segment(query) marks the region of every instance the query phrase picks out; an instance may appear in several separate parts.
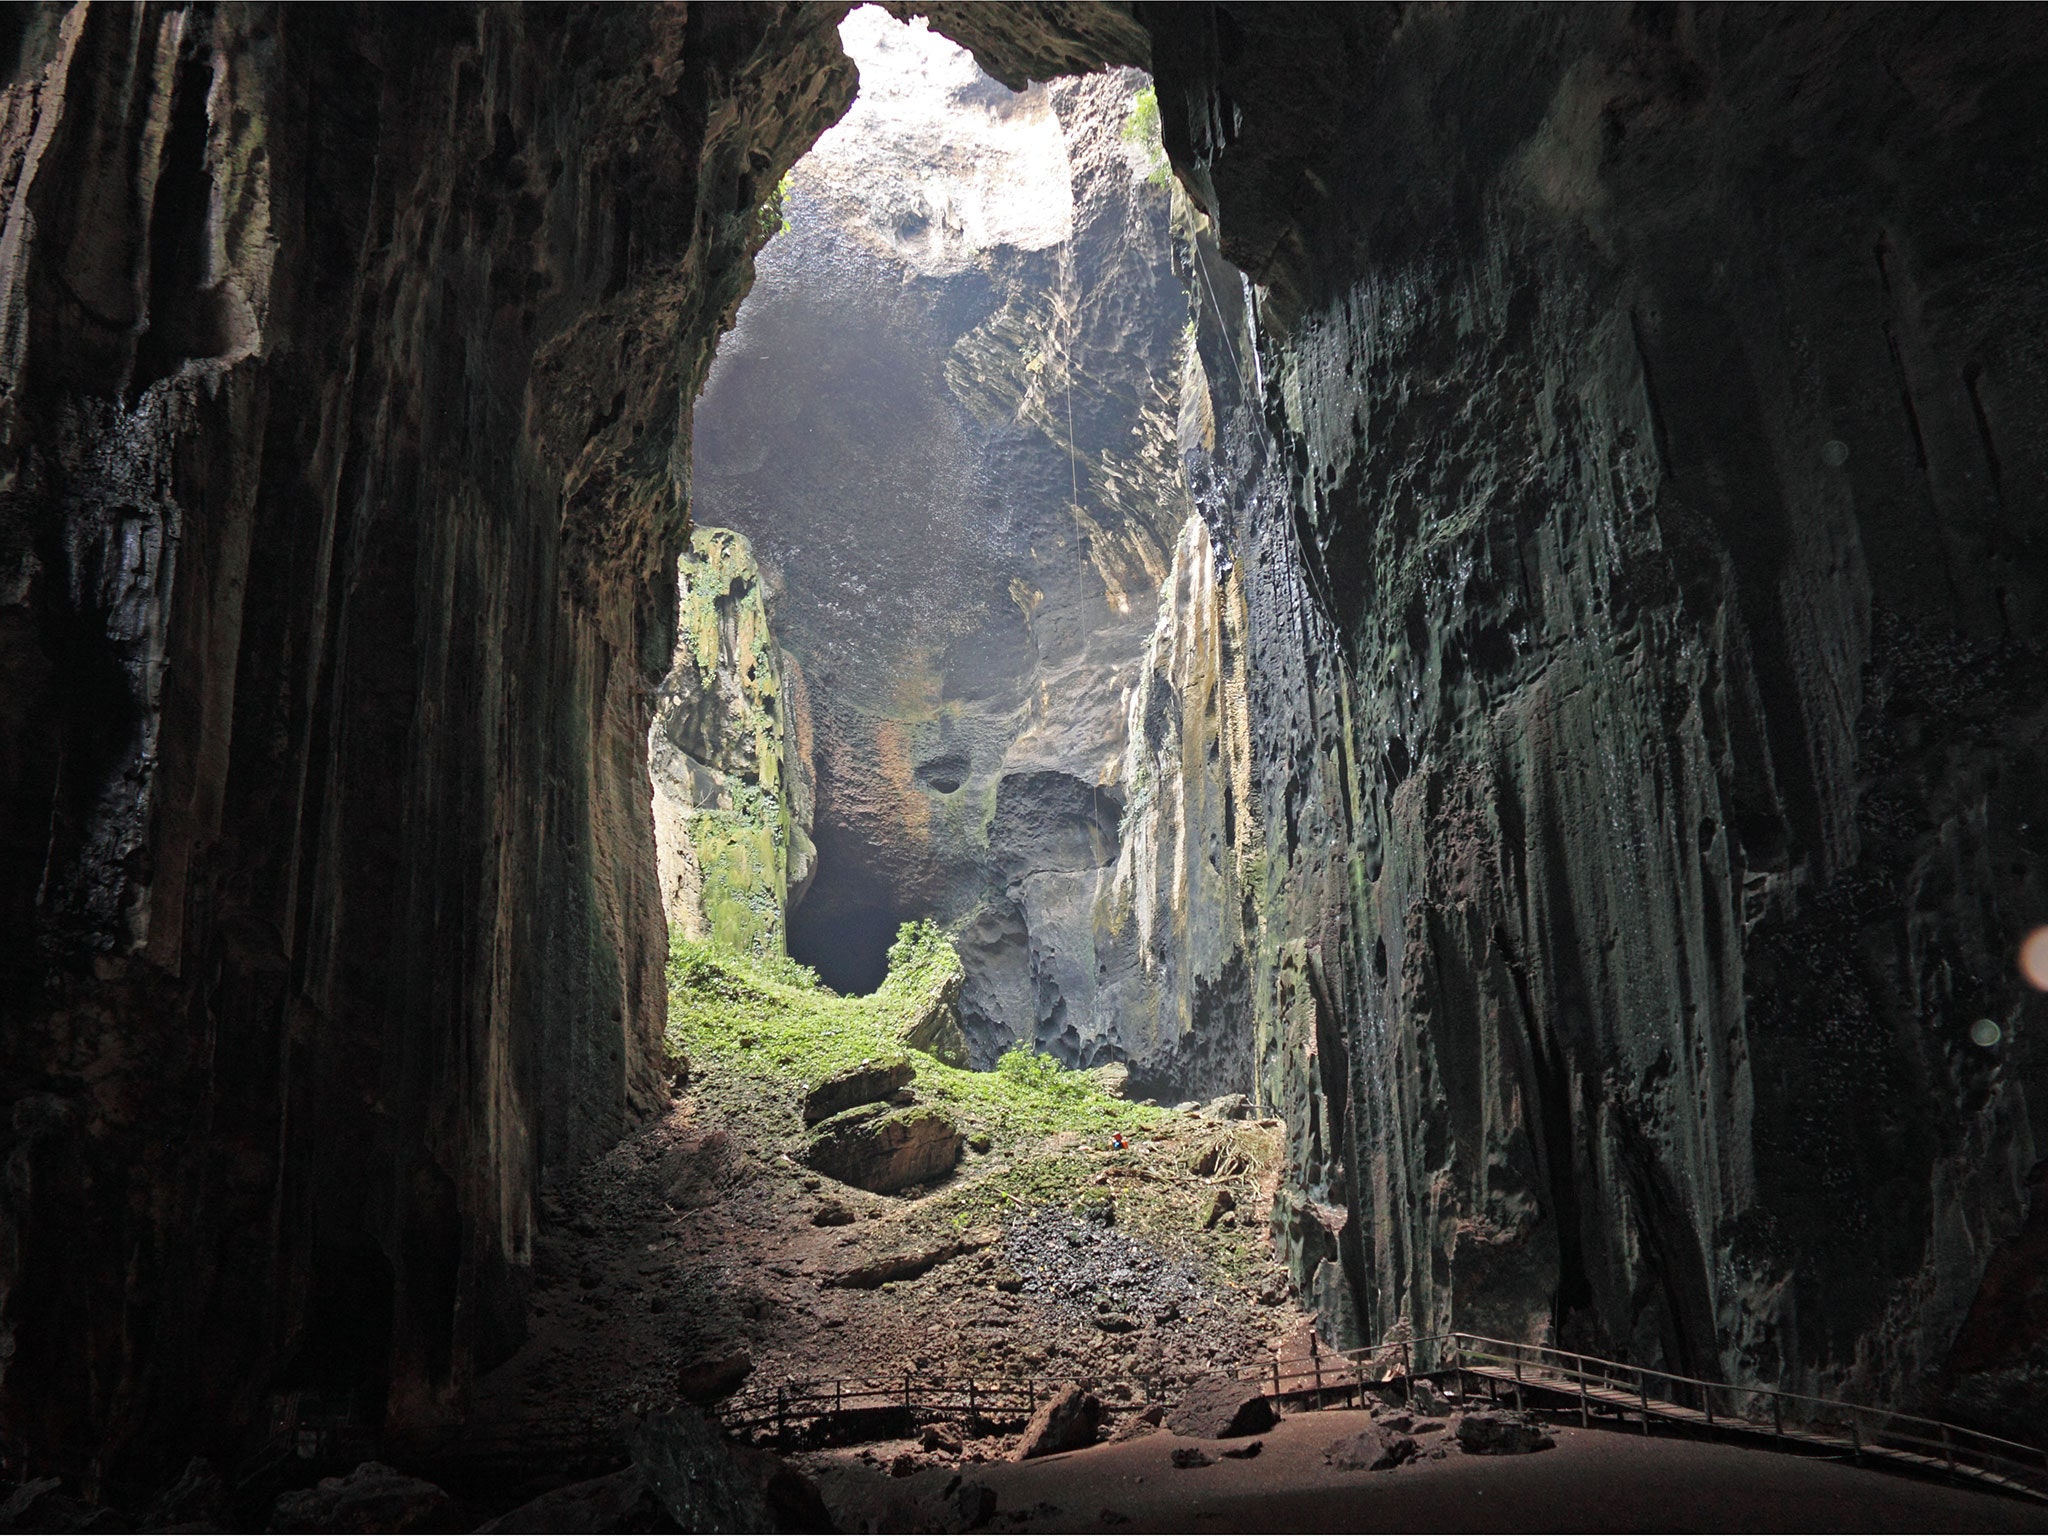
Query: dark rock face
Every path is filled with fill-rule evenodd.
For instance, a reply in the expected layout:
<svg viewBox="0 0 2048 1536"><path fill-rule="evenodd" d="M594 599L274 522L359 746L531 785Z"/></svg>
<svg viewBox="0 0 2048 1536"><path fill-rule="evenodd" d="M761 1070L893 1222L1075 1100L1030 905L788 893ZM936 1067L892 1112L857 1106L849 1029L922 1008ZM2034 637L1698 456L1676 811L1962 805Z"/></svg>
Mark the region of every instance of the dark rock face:
<svg viewBox="0 0 2048 1536"><path fill-rule="evenodd" d="M266 1419L271 1388L332 1391L396 1434L459 1414L469 1378L518 1339L538 1177L594 1151L660 1101L664 935L655 885L645 759L649 691L667 665L688 408L761 234L755 207L853 89L827 11L102 9L25 12L10 32L0 306L0 1058L8 1178L0 1202L0 1424L44 1465L99 1485L169 1481L192 1448L223 1449Z"/></svg>
<svg viewBox="0 0 2048 1536"><path fill-rule="evenodd" d="M2048 33L2037 14L1980 12L1952 27L1903 13L1221 7L1211 34L1153 27L1167 143L1212 216L1194 262L1216 438L1189 453L1200 504L1245 589L1260 904L1254 980L1260 1099L1289 1119L1292 1185L1280 1217L1299 1280L1342 1340L1458 1327L1885 1400L1971 1402L1965 1374L1999 1372L2000 1422L2038 1420L2043 1382L2022 1329L1943 1380L1943 1364L1994 1248L2018 1228L2043 1105L2045 1003L2015 976L2013 949L2044 908L2039 765L2048 730L2041 519L2048 505L2047 383L2032 353L2048 315L2032 252L2043 231ZM1980 1017L2002 1026L1993 1049L1969 1038Z"/></svg>
<svg viewBox="0 0 2048 1536"><path fill-rule="evenodd" d="M844 1112L818 1125L804 1152L806 1165L827 1176L875 1193L892 1193L912 1185L926 1183L951 1171L958 1163L966 1139L943 1114L923 1106L889 1111L873 1105Z"/></svg>
<svg viewBox="0 0 2048 1536"><path fill-rule="evenodd" d="M1203 213L1185 220L1198 345L1173 410L1201 521L1132 495L1114 559L1069 518L1058 564L1009 608L988 581L946 584L982 620L936 648L937 702L873 741L889 771L877 813L978 826L1014 770L1013 819L1056 856L974 895L965 1010L1085 1061L1146 1054L1287 1116L1292 1154L1280 1221L1301 1283L1341 1339L1459 1326L2031 1425L2045 1409L2026 1184L2043 1115L2045 1003L2013 978L2012 947L2043 911L2048 376L2039 368L2048 49L2035 9L1217 7L1152 11L1045 3L938 11L999 78L1152 54L1167 145ZM660 1098L661 929L645 765L649 696L669 661L690 402L748 278L767 193L852 90L826 7L37 10L10 31L0 243L0 1065L8 1175L0 1200L0 1430L98 1496L247 1440L277 1389L340 1393L397 1437L459 1415L469 1378L518 1337L540 1172L584 1156ZM1140 1049L1099 1029L1095 942L1047 954L1041 935L1098 933L1096 898L1128 859L1127 892L1197 891L1166 924L1109 921L1111 968L1186 962ZM1072 792L1120 742L1185 799L1169 817L1126 798L1113 854ZM1080 304L1055 350L1078 375L1156 331ZM1084 724L1027 740L1010 729L1030 663ZM1021 448L982 478L1059 508L1058 459ZM1107 423L1077 378L1075 428L969 388L1056 447ZM962 385L1017 377L1023 333L991 326ZM1165 611L1110 614L1108 575L1166 581ZM1103 700L1151 635L1133 733ZM948 349L1011 301L965 280ZM951 888L918 858L882 872L890 896ZM1089 221L1076 227L1163 246L1166 219ZM858 780L826 754L818 809Z"/></svg>

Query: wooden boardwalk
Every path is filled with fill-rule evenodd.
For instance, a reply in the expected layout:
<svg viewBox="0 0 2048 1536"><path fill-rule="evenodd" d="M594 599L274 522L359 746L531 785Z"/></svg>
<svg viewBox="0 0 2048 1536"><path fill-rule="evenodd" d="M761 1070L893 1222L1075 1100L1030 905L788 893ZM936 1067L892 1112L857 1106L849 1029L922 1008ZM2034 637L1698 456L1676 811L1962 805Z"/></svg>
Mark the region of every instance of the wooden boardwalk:
<svg viewBox="0 0 2048 1536"><path fill-rule="evenodd" d="M1840 1457L1962 1479L2038 1502L2048 1502L2048 1451L1987 1435L1965 1427L1839 1400L1707 1381L1534 1345L1457 1333L1400 1344L1392 1361L1388 1350L1335 1352L1312 1345L1308 1355L1270 1361L1254 1373L1278 1397L1308 1398L1320 1407L1334 1391L1348 1400L1370 1388L1412 1390L1415 1382L1457 1380L1459 1384L1555 1414L1576 1412L1583 1426L1597 1415L1619 1422L1636 1420L1647 1435L1654 1421L1790 1452ZM1434 1369L1416 1369L1418 1357L1436 1359Z"/></svg>
<svg viewBox="0 0 2048 1536"><path fill-rule="evenodd" d="M1792 1453L1835 1457L1953 1478L2048 1504L2048 1451L1937 1420L1772 1388L1713 1382L1531 1344L1455 1332L1368 1350L1333 1352L1313 1340L1306 1354L1273 1357L1237 1372L1276 1399L1314 1407L1415 1393L1420 1384L1456 1383L1467 1402L1475 1392L1554 1415L1639 1424L1646 1435L1656 1422ZM804 1425L853 1430L869 1419L942 1414L1021 1423L1042 1403L1054 1384L1032 1380L947 1382L912 1372L890 1381L791 1381L728 1402L718 1415L729 1433L764 1432L783 1444ZM1090 1383L1111 1416L1133 1410L1154 1395L1156 1383Z"/></svg>

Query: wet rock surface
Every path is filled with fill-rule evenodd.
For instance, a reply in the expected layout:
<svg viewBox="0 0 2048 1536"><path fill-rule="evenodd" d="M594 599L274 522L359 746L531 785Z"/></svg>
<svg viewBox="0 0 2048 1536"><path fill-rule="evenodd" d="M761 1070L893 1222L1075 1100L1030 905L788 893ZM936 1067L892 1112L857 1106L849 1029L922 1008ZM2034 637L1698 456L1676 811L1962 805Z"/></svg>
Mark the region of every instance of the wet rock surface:
<svg viewBox="0 0 2048 1536"><path fill-rule="evenodd" d="M1151 1242L1121 1234L1097 1221L1068 1212L1048 1211L1027 1216L1009 1226L999 1251L1020 1282L1020 1292L1044 1300L1071 1316L1097 1320L1105 1312L1170 1325L1194 1310L1201 1289L1191 1260L1173 1261Z"/></svg>

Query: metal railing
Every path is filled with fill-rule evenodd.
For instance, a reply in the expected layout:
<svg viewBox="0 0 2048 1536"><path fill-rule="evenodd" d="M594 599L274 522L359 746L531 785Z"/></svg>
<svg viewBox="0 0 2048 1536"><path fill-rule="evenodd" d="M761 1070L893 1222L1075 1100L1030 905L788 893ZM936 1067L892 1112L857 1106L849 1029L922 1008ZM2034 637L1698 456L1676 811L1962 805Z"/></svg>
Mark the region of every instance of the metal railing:
<svg viewBox="0 0 2048 1536"><path fill-rule="evenodd" d="M1240 1375L1263 1384L1274 1397L1309 1396L1321 1407L1333 1391L1349 1400L1375 1387L1399 1383L1412 1402L1414 1382L1448 1375L1479 1380L1517 1392L1561 1397L1586 1425L1594 1414L1638 1417L1647 1435L1653 1420L1757 1437L1784 1447L1893 1460L1986 1482L2048 1501L2048 1450L1923 1416L1769 1387L1718 1382L1534 1344L1456 1332L1346 1352L1324 1349L1312 1335L1308 1352L1287 1359L1280 1354Z"/></svg>

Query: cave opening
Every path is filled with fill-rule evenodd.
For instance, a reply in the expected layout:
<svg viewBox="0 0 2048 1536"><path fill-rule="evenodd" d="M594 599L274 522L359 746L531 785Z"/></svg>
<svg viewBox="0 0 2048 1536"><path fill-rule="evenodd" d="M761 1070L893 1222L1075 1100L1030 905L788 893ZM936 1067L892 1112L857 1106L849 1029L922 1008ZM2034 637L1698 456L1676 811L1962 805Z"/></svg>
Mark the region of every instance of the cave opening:
<svg viewBox="0 0 2048 1536"><path fill-rule="evenodd" d="M1450 1329L1699 1377L1690 1410L1836 1398L1816 1427L1918 1416L2030 1443L2048 1419L2048 1166L2035 1162L2048 1072L2044 457L2048 11L1726 7L921 4L931 29L837 6L305 7L60 5L1 16L0 268L0 1276L0 1525L333 1529L402 1494L423 1526L461 1528L617 1469L508 1523L762 1529L765 1516L669 1506L731 1467L671 1404L766 1428L780 1389L845 1378L1073 1386L1127 1417L1316 1328L1376 1371ZM953 1494L1044 1476L948 1414L903 1450L961 1518ZM1131 1503L1098 1521L1173 1528L1185 1510ZM1145 1485L1214 1489L1269 1454Z"/></svg>
<svg viewBox="0 0 2048 1536"><path fill-rule="evenodd" d="M762 214L773 231L755 260L755 282L719 348L693 416L692 550L683 558L684 629L691 630L699 550L724 540L717 579L755 604L777 682L758 701L776 720L753 725L736 679L718 728L759 738L740 775L778 786L782 924L738 919L732 874L701 846L670 856L665 888L688 936L783 950L842 994L873 993L902 924L930 917L962 938L963 1015L979 1066L1019 1043L1082 1067L1125 1058L1121 994L1150 985L1135 943L1105 915L1117 880L1132 697L1149 647L1176 541L1192 513L1179 458L1180 401L1191 343L1189 295L1174 258L1196 218L1167 172L1151 79L1129 67L1009 89L928 24L864 6L839 26L861 80L852 108L794 167ZM686 774L660 744L675 710L656 728L656 787L680 786L670 831L698 843L737 803L709 777L734 772L732 745L697 727Z"/></svg>

